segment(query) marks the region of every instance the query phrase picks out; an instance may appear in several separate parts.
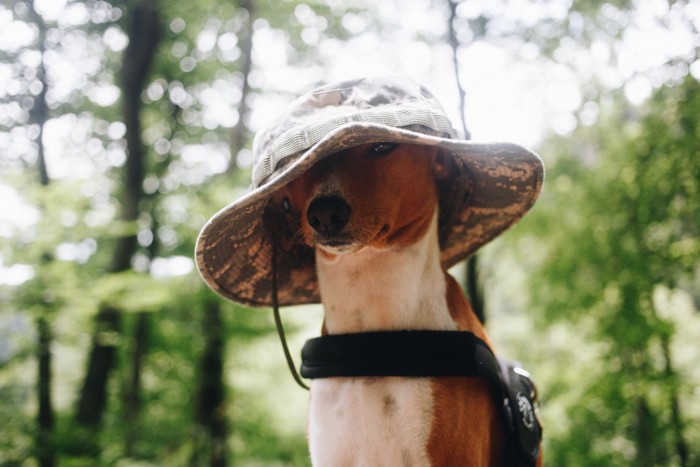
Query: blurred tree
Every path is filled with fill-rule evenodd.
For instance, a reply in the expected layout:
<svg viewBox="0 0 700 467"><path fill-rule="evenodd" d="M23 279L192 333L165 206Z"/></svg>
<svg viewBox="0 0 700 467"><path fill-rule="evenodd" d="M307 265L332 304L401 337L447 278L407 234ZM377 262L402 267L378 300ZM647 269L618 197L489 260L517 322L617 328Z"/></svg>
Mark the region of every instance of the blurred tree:
<svg viewBox="0 0 700 467"><path fill-rule="evenodd" d="M56 465L56 441L54 435L54 411L52 399L52 331L50 322L52 307L48 302L37 318L37 359L38 363L37 386L38 409L35 448L39 465L43 467L51 467ZM44 187L48 186L49 180L42 135L48 118L48 107L46 101L46 96L48 85L44 66L46 31L46 25L40 15L36 11L33 0L29 5L29 12L38 29L37 48L39 59L36 76L42 88L36 97L30 116L30 121L38 126L38 133L36 137L37 155L37 166L40 184ZM40 260L45 263L51 261L51 252L45 252Z"/></svg>
<svg viewBox="0 0 700 467"><path fill-rule="evenodd" d="M158 2L134 2L128 11L126 32L129 42L124 53L121 71L122 105L122 117L125 125L126 153L121 201L121 219L126 225L135 224L141 212L143 199L143 185L145 177L145 151L141 137L142 128L140 115L142 105L141 94L151 68L160 36L160 14ZM115 364L116 349L113 343L100 340L100 334L121 333L120 327L122 310L106 304L101 306L96 317L97 324L88 363L87 371L77 407L76 422L91 429L85 432L96 436L106 406L108 378ZM140 368L147 336L148 315L142 312L138 314L132 374L124 396L126 418L133 422L138 413ZM130 269L132 260L138 248L136 229L116 238L115 248L107 273L119 273Z"/></svg>
<svg viewBox="0 0 700 467"><path fill-rule="evenodd" d="M244 117L248 115L250 111L250 107L248 103L251 92L250 78L253 67L252 59L253 55L253 26L256 13L254 8L255 0L242 0L240 5L241 17L241 26L237 37L240 45L240 57L238 61L237 66L240 71L241 81L241 89L236 111L239 117L237 123L231 128L230 146L231 159L229 163L228 174L238 168L236 157L250 142L251 138L251 134L246 126Z"/></svg>
<svg viewBox="0 0 700 467"><path fill-rule="evenodd" d="M197 440L191 460L192 465L202 465L207 457L209 466L222 466L227 465L228 455L227 441L228 431L227 414L225 410L226 392L224 371L225 347L226 338L224 331L221 304L215 297L208 295L202 300L203 310L202 331L204 335L204 349L200 358L199 381L197 391L196 422L200 424L204 432L209 436L203 441Z"/></svg>
<svg viewBox="0 0 700 467"><path fill-rule="evenodd" d="M462 68L459 61L459 52L460 46L457 29L457 3L451 0L447 0L447 4L449 13L447 20L447 41L450 46L452 54L452 59L459 98L460 120L461 129L464 139L470 139L471 136L467 126L465 114L466 108L466 93L463 87L461 73ZM473 310L481 322L484 323L486 319L486 313L484 307L482 284L478 281L478 254L474 253L466 260L463 287L465 289Z"/></svg>

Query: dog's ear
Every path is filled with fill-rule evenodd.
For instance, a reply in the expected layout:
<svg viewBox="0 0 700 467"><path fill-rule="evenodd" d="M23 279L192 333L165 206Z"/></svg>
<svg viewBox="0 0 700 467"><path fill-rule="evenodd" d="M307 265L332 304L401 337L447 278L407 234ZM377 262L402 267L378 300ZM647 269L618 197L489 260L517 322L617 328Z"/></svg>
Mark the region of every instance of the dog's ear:
<svg viewBox="0 0 700 467"><path fill-rule="evenodd" d="M443 151L439 150L434 154L434 160L433 169L436 180L443 180L447 178L450 172L451 161L449 159L444 153Z"/></svg>
<svg viewBox="0 0 700 467"><path fill-rule="evenodd" d="M293 205L290 200L290 196L287 189L285 188L280 190L272 196L265 208L264 219L267 234L271 242L275 243L281 251L290 252L294 250L298 241L298 230L300 227L300 213Z"/></svg>
<svg viewBox="0 0 700 467"><path fill-rule="evenodd" d="M463 162L459 159L440 149L435 156L434 168L439 204L439 235L440 245L444 246L455 222L463 207L470 197L472 185L469 178L469 174Z"/></svg>

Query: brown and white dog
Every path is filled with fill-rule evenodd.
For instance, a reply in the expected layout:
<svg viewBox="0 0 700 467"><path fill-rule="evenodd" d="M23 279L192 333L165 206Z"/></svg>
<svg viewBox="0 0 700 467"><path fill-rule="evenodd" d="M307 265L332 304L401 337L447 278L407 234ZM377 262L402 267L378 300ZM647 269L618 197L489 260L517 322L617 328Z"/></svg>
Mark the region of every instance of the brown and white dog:
<svg viewBox="0 0 700 467"><path fill-rule="evenodd" d="M317 272L324 311L323 334L342 334L372 331L414 330L469 330L491 346L484 328L473 312L459 285L441 266L438 238L438 200L436 180L445 175L437 148L423 145L382 143L357 146L323 159L275 195L276 202L302 213L300 233L305 243L316 250ZM308 426L308 434L312 463L317 466L500 466L505 462L505 429L488 382L481 378L457 377L421 378L388 377L354 378L319 378L312 382Z"/></svg>

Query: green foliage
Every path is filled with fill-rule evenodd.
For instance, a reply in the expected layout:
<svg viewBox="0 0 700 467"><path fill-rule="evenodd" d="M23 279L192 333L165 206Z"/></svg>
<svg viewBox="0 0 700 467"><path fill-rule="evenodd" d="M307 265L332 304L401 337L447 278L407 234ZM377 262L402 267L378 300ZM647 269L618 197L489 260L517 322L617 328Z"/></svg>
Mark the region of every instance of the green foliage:
<svg viewBox="0 0 700 467"><path fill-rule="evenodd" d="M549 392L547 403L568 405L566 429L549 443L548 458L557 465L687 465L688 460L682 449L699 445L696 431L690 440L684 426L694 423L692 411L678 413L678 406L692 405L694 389L698 383L698 373L679 364L674 343L678 325L695 329L700 322L697 309L679 321L680 313L661 298L663 291L700 297L697 279L700 263L700 166L698 129L700 125L700 82L689 76L680 86L659 89L639 119L624 118L627 112L609 116L594 127L580 129L569 138L551 141L542 151L555 157L547 173L547 189L534 213L523 222L520 245L537 243L537 257L522 258L531 266L531 305L545 333L560 329L561 323L573 323L586 345L598 350L591 355L572 355L573 359L556 363L576 370L574 380L569 372L551 376L547 383L557 390ZM563 400L571 390L581 394L576 401ZM691 448L692 459L698 462L698 453ZM549 419L550 425L562 422L558 419Z"/></svg>

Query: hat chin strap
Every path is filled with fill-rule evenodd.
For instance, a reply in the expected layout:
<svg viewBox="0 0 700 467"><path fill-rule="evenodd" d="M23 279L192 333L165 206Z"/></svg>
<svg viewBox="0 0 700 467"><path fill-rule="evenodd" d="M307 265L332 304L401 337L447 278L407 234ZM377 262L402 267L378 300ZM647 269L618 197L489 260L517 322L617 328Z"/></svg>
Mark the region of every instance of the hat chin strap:
<svg viewBox="0 0 700 467"><path fill-rule="evenodd" d="M297 384L308 391L310 387L306 385L297 371L294 361L289 350L279 310L278 293L277 255L277 246L273 241L272 254L272 275L271 294L273 313L277 330L283 349L288 366L293 377Z"/></svg>

